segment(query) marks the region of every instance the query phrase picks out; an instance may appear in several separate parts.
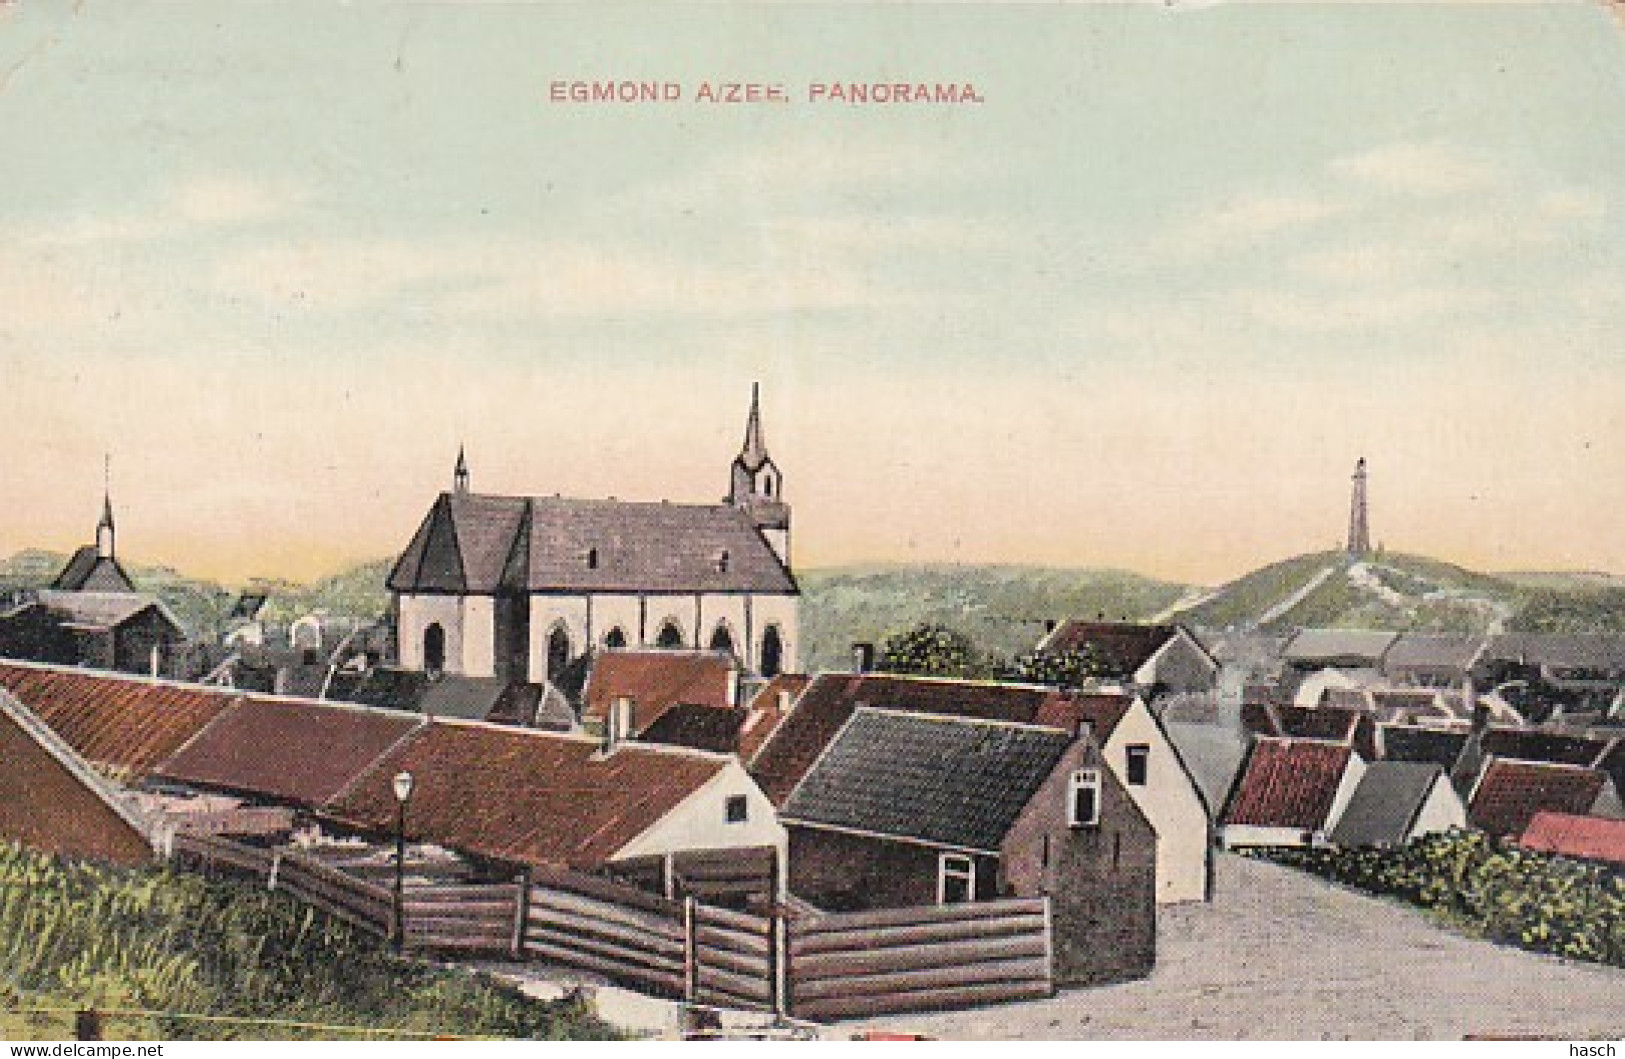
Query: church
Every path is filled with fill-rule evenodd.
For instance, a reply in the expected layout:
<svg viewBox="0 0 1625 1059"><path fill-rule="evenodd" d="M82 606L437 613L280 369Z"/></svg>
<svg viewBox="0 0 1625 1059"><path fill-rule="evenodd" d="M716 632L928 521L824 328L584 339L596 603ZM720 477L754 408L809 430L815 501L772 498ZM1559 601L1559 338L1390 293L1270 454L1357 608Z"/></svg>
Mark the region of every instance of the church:
<svg viewBox="0 0 1625 1059"><path fill-rule="evenodd" d="M799 590L790 567L790 509L783 496L783 477L766 450L757 389L753 391L743 445L732 463L728 496L718 505L480 494L473 490L466 457L459 451L451 491L440 493L387 579L395 609L399 664L405 669L525 683L557 682L581 657L600 650L652 648L728 651L748 674L769 678L797 666Z"/></svg>

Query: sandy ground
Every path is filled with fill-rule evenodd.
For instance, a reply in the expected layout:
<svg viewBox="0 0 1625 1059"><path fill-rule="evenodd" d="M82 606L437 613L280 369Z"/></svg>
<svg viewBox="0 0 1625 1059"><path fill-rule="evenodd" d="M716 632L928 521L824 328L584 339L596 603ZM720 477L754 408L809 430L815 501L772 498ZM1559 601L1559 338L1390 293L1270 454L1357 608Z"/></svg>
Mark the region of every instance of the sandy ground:
<svg viewBox="0 0 1625 1059"><path fill-rule="evenodd" d="M1468 1035L1617 1037L1625 1032L1625 970L1562 961L1466 938L1435 926L1418 911L1342 889L1294 870L1224 854L1219 858L1214 902L1165 909L1160 926L1158 967L1150 979L1116 986L1066 991L1054 998L951 1013L899 1016L826 1028L826 1037L846 1037L863 1026L911 1031L948 1039L1458 1039Z"/></svg>

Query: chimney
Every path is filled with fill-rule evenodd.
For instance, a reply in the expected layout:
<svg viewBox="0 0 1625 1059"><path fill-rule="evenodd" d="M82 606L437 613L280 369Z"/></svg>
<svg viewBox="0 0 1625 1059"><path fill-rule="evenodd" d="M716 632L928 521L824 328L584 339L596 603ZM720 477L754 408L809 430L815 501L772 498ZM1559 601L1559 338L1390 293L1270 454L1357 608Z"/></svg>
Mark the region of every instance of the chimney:
<svg viewBox="0 0 1625 1059"><path fill-rule="evenodd" d="M861 674L869 673L873 670L875 661L875 644L867 642L857 642L852 644L852 663L854 673Z"/></svg>
<svg viewBox="0 0 1625 1059"><path fill-rule="evenodd" d="M634 699L622 695L612 701L605 720L603 751L607 754L617 749L620 744L631 737L632 720L634 715Z"/></svg>

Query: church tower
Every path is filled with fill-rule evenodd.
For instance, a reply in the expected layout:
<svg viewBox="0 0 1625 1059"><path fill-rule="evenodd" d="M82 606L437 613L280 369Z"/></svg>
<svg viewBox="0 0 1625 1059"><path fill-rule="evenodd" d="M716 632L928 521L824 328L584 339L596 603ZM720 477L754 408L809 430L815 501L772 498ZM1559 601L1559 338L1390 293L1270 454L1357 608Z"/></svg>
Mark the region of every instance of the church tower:
<svg viewBox="0 0 1625 1059"><path fill-rule="evenodd" d="M767 451L759 407L759 384L753 384L752 397L743 444L731 467L731 483L727 502L748 512L768 543L787 568L790 564L789 543L789 507L783 498L783 477Z"/></svg>
<svg viewBox="0 0 1625 1059"><path fill-rule="evenodd" d="M1364 557L1371 552L1368 520L1366 460L1362 457L1358 460L1353 478L1348 536L1346 550L1351 557Z"/></svg>

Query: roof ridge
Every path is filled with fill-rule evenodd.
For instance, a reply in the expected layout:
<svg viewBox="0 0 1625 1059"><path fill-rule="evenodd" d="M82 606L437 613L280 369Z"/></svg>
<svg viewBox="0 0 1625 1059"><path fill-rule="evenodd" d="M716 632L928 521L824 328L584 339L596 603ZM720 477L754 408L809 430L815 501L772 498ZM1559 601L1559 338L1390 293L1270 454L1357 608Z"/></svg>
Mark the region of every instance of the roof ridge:
<svg viewBox="0 0 1625 1059"><path fill-rule="evenodd" d="M943 723L974 725L1027 730L1048 734L1058 734L1072 739L1072 734L1060 726L963 715L948 714L873 705L860 703L855 706L853 713L854 718L858 713L868 713Z"/></svg>

